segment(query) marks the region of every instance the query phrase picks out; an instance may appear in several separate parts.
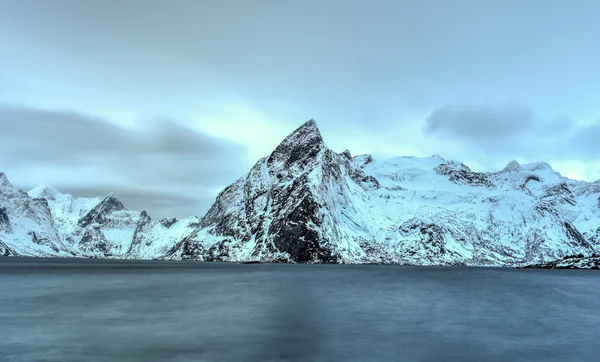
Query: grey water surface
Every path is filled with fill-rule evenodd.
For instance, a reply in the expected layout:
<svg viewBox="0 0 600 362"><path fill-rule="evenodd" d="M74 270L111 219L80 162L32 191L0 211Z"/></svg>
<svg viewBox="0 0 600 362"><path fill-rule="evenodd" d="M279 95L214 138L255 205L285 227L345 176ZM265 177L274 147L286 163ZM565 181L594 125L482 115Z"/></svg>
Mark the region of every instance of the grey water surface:
<svg viewBox="0 0 600 362"><path fill-rule="evenodd" d="M0 258L0 361L373 361L598 361L600 357L600 273L595 271L438 267L260 264L247 265L223 263L17 258Z"/></svg>

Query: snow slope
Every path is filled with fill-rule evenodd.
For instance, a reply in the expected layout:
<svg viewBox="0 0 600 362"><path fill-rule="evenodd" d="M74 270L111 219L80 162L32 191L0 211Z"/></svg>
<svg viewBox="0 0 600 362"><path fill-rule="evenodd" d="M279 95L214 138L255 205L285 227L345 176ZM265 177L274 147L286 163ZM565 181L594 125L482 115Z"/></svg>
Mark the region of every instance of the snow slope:
<svg viewBox="0 0 600 362"><path fill-rule="evenodd" d="M590 255L597 251L600 240L600 181L590 183L568 179L555 172L545 163L521 165L513 160L501 171L493 173L476 173L460 162L446 160L437 155L425 158L400 157L385 161L374 160L370 155L351 156L349 151L337 153L326 147L315 122L311 120L290 134L270 155L259 160L249 173L222 191L204 218L152 220L147 213L128 210L113 194L100 198L74 198L49 187L38 187L28 193L15 189L2 173L0 193L0 254L33 255L70 255L118 258L154 258L199 260L355 263L394 263L428 265L518 266L546 262L577 254Z"/></svg>

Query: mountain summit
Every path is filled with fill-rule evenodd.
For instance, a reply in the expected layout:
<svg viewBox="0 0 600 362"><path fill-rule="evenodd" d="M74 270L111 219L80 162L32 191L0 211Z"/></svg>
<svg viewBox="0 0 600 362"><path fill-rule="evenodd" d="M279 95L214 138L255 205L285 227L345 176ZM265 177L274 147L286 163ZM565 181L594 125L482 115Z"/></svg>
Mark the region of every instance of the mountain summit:
<svg viewBox="0 0 600 362"><path fill-rule="evenodd" d="M203 218L153 220L146 212L129 211L113 194L103 198L79 199L44 188L35 189L26 194L8 184L0 189L0 253L15 255L67 255L128 258L151 258L238 261L270 261L324 263L394 263L428 265L454 265L513 266L545 262L576 254L590 255L597 251L600 240L600 184L567 179L555 172L545 163L521 165L512 160L501 172L480 173L457 161L448 161L437 155L425 158L401 157L381 162L368 155L352 156L349 150L337 153L326 147L315 120L310 120L286 137L270 155L259 160L248 173L223 190Z"/></svg>

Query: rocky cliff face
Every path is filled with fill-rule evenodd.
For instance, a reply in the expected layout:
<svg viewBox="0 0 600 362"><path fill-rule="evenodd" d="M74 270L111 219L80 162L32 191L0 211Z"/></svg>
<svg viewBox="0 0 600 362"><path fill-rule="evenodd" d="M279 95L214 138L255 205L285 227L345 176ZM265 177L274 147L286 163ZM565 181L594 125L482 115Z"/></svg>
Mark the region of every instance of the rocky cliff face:
<svg viewBox="0 0 600 362"><path fill-rule="evenodd" d="M75 199L50 188L37 188L27 193L3 185L0 207L0 240L10 253L33 255L42 249L32 249L31 244L47 246L44 250L53 255L71 254L100 257L183 259L195 260L312 262L329 263L395 263L429 265L492 265L513 266L545 262L576 254L590 255L596 251L600 240L600 182L590 183L563 178L544 163L521 165L513 160L501 171L494 173L473 172L467 165L435 156L425 158L401 157L382 162L367 155L352 156L347 150L339 154L327 148L315 122L310 120L292 133L268 156L258 161L249 173L222 191L204 218L152 220L148 213L129 211L113 194L101 199ZM28 228L17 217L27 203L33 211L23 217L45 226L25 239L14 238Z"/></svg>

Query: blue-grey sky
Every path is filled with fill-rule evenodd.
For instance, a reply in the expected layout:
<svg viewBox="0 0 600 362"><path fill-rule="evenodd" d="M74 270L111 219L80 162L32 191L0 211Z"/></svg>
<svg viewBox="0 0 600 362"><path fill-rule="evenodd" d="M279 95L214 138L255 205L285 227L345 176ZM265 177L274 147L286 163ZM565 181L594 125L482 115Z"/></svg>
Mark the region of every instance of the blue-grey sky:
<svg viewBox="0 0 600 362"><path fill-rule="evenodd" d="M464 162L476 170L497 171L514 158L521 162L546 161L565 176L592 181L600 178L600 79L599 2L594 0L413 0L345 1L123 0L85 1L73 0L0 0L0 167L16 185L26 188L49 183L62 191L88 196L115 191L131 209L147 209L155 216L203 214L219 190L246 172L257 159L269 153L286 134L311 117L316 119L327 145L338 152L348 148L353 154L370 153L380 159L405 155L426 156L437 154Z"/></svg>

